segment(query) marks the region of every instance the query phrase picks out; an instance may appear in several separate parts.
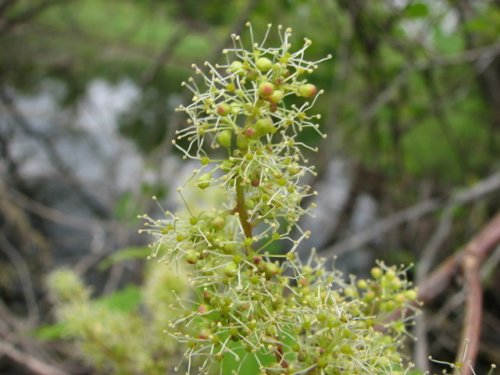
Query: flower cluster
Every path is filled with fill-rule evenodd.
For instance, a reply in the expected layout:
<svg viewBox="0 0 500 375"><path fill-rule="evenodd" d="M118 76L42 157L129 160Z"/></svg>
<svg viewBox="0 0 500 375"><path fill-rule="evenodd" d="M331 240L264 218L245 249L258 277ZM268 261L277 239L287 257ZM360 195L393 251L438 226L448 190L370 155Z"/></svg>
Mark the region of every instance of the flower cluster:
<svg viewBox="0 0 500 375"><path fill-rule="evenodd" d="M209 373L218 362L221 373L230 359L239 363L236 373L250 361L256 362L262 374L369 374L404 373L403 359L398 350L406 330L406 318L401 312L396 319L388 317L396 310L402 311L415 300L416 296L402 270L381 265L373 269L373 280L345 281L337 271L326 271L322 261L313 252L306 265L297 259L295 250L300 241L311 234L298 226L299 218L310 209L303 207L304 198L316 193L302 183L305 175L316 173L308 164L304 150L315 151L296 137L306 127L318 131L318 116L308 113L321 92L306 79L322 60L312 62L305 59L305 52L312 43L306 39L302 47L294 52L290 44L291 30L278 27L279 48L267 47L266 43L271 27L269 26L262 42L255 43L252 27L248 24L251 44L247 50L240 37L233 34L233 48L224 51L227 61L222 65L206 64L206 72L194 65L200 82L193 79L184 84L193 93L192 104L178 108L188 115L188 125L178 132L174 143L183 153L184 157L198 160L201 166L194 171L190 181L201 193L213 188L224 190L226 202L220 207L194 214L187 204L185 210L177 213L165 212L165 219L155 219L145 216L146 224L144 231L154 236L153 254L170 263L188 263L194 295L190 301L178 300L183 316L171 321L167 332L186 345L184 369L188 373ZM288 240L289 248L285 254L268 254L269 244L279 240ZM292 238L292 228L299 237Z"/></svg>
<svg viewBox="0 0 500 375"><path fill-rule="evenodd" d="M305 211L301 206L304 197L314 193L297 182L307 173L314 173L314 169L305 165L306 160L301 149L312 148L297 140L297 136L304 128L312 128L319 133L317 121L321 116L308 113L321 91L307 81L306 76L315 70L321 60L313 62L304 59L304 53L312 42L306 39L302 48L291 53L291 29L278 28L281 45L277 48L265 47L270 25L262 42L254 42L252 27L248 24L251 38L251 50L245 49L239 36L232 35L234 47L223 51L226 56L226 64L214 66L206 61L207 73L195 65L195 73L201 77L200 85L192 78L183 84L193 93L192 104L178 108L189 116L188 126L178 131L177 138L174 142L185 156L199 160L203 167L194 174L201 189L214 185L221 185L236 199L239 194L245 194L245 200L239 202L246 214L244 226L248 238L249 226L256 226L263 222L274 231L284 236L291 230L290 226L283 226L283 222L294 224ZM209 151L218 148L225 149L224 159L211 158ZM296 103L288 104L293 99Z"/></svg>

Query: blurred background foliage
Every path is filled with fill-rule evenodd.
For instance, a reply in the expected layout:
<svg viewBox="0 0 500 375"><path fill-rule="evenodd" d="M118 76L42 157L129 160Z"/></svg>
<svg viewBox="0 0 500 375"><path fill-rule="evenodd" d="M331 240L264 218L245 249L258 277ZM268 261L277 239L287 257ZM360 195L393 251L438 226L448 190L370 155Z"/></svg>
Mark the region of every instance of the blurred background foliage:
<svg viewBox="0 0 500 375"><path fill-rule="evenodd" d="M138 213L159 211L149 198L157 194L165 208L176 207L175 189L187 171L169 142L184 120L173 109L190 98L179 84L191 74L191 64L221 59L220 51L230 43L230 33L243 33L248 19L261 37L268 23L293 27L298 46L304 36L313 40L308 57L315 60L332 52L333 59L323 64L310 80L326 92L318 102L317 111L322 114L322 128L330 136L324 141L306 132L304 141L321 146L319 153L310 155L311 162L320 168L315 182L325 204L318 214L321 224L308 223L318 235L310 244L326 255L345 253L338 262L350 272L366 272L375 258L414 263L417 282L441 261L465 244L499 210L500 122L500 2L496 0L206 0L0 0L0 12L0 317L1 350L0 373L17 373L27 366L18 355L30 356L71 373L94 373L93 365L68 348L61 335L39 330L54 322L53 303L43 284L47 273L61 265L69 266L94 287L93 297L110 296L128 285L143 285L144 239L137 236ZM452 360L463 314L459 279L446 296L429 308L425 337L431 338L428 351L436 357ZM500 363L499 273L494 270L499 261L498 249L489 260L489 273L484 277L485 315L479 369L492 362ZM417 215L411 215L361 244L350 246L350 237L401 211L433 201L436 207ZM458 201L456 191L471 191L472 197ZM137 370L114 370L118 373L141 373ZM108 266L97 267L104 260ZM272 33L270 43L278 37Z"/></svg>

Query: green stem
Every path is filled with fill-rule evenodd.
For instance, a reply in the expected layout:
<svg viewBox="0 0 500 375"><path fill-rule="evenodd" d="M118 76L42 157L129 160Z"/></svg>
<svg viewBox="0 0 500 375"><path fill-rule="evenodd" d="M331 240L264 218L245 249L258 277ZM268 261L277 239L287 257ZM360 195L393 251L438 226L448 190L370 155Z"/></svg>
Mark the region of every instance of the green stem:
<svg viewBox="0 0 500 375"><path fill-rule="evenodd" d="M247 238L252 238L252 227L250 221L249 223L248 215L245 202L244 189L242 185L242 179L239 175L236 179L236 198L237 200L236 205L235 212L238 212L240 220L244 233Z"/></svg>

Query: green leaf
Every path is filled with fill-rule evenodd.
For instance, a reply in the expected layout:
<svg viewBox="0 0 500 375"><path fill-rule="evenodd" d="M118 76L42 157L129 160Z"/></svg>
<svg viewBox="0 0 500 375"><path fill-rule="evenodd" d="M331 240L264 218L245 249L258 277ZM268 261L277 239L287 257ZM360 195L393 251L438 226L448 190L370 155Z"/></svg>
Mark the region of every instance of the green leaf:
<svg viewBox="0 0 500 375"><path fill-rule="evenodd" d="M133 259L144 259L150 254L151 250L147 247L129 247L120 250L112 254L100 262L97 268L102 271L105 270L114 264L123 261Z"/></svg>
<svg viewBox="0 0 500 375"><path fill-rule="evenodd" d="M63 321L59 323L57 323L50 325L45 325L40 327L34 332L34 336L38 339L44 341L50 341L60 339L66 337L66 325Z"/></svg>
<svg viewBox="0 0 500 375"><path fill-rule="evenodd" d="M406 7L405 12L407 17L412 18L421 18L427 16L429 12L428 9L427 5L423 3L411 3Z"/></svg>
<svg viewBox="0 0 500 375"><path fill-rule="evenodd" d="M112 294L108 296L96 300L95 305L103 307L112 310L122 312L130 312L137 308L141 300L141 292L139 288L135 286L127 286L127 287Z"/></svg>

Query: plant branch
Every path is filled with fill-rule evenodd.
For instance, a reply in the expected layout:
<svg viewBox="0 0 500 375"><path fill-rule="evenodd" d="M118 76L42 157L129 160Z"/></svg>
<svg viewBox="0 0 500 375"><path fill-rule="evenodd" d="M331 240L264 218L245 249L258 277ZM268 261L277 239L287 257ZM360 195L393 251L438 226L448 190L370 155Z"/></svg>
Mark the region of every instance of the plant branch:
<svg viewBox="0 0 500 375"><path fill-rule="evenodd" d="M452 278L461 270L465 278L466 297L465 316L463 329L456 360L464 364L460 375L472 375L479 347L479 342L481 330L482 310L482 291L480 279L480 266L497 245L500 244L500 214L497 214L465 247L446 260L424 281L418 287L418 300L427 303L433 300L439 295L446 290Z"/></svg>
<svg viewBox="0 0 500 375"><path fill-rule="evenodd" d="M236 205L235 210L238 214L244 233L247 238L252 238L252 229L251 224L249 220L245 202L244 189L242 185L242 181L241 177L236 177L236 197L237 201Z"/></svg>
<svg viewBox="0 0 500 375"><path fill-rule="evenodd" d="M366 229L362 230L332 246L322 250L321 255L327 257L338 256L361 247L403 224L419 219L438 210L444 206L458 205L468 203L500 189L500 171L480 181L471 187L466 189L461 189L456 193L451 195L448 200L443 200L435 198L420 202L415 205L389 216L381 220L376 224Z"/></svg>
<svg viewBox="0 0 500 375"><path fill-rule="evenodd" d="M13 346L5 342L1 341L0 344L0 354L2 354L31 372L32 373L38 375L65 375L66 373L38 359L27 353L21 351L17 349Z"/></svg>

